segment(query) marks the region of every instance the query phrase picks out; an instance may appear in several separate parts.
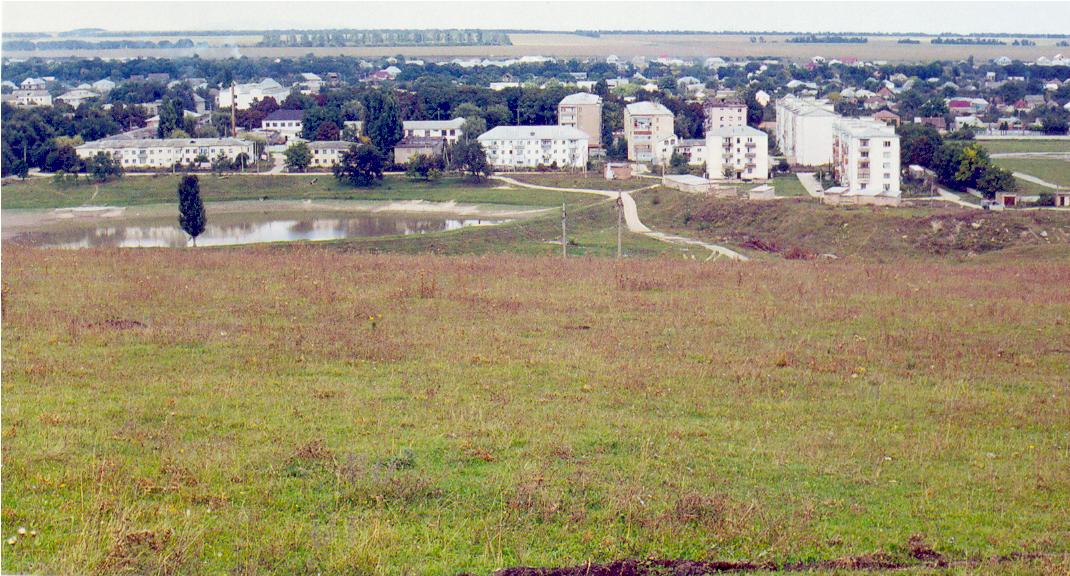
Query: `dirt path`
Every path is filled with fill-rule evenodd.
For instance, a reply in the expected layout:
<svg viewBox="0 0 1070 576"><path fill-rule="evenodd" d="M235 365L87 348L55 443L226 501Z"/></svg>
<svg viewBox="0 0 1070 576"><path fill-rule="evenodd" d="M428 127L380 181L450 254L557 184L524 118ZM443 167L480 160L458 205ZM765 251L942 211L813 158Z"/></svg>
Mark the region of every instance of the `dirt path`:
<svg viewBox="0 0 1070 576"><path fill-rule="evenodd" d="M628 191L618 191L591 189L568 188L544 186L522 182L505 176L492 176L492 178L513 185L528 188L555 191L594 194L613 199L620 198L622 202L626 226L630 232L644 235L669 244L696 246L703 248L711 252L711 258L723 256L733 260L745 261L749 260L746 256L721 245L713 244L680 236L657 232L644 225L639 218L637 206L630 193L656 188L660 183Z"/></svg>
<svg viewBox="0 0 1070 576"><path fill-rule="evenodd" d="M823 190L814 173L797 173L797 178L810 196L819 199L823 197Z"/></svg>
<svg viewBox="0 0 1070 576"><path fill-rule="evenodd" d="M1013 172L1012 175L1020 179L1053 189L1058 189L1060 186L1029 174L1018 172Z"/></svg>

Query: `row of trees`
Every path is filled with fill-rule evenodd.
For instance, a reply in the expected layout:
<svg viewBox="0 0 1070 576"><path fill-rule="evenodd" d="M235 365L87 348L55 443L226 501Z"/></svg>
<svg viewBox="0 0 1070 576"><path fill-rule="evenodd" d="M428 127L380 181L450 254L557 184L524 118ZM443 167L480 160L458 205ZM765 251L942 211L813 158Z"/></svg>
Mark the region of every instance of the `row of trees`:
<svg viewBox="0 0 1070 576"><path fill-rule="evenodd" d="M907 123L899 128L901 160L903 166L914 164L932 169L940 183L957 190L963 191L969 188L977 189L987 198L991 199L999 192L1009 192L1017 189L1017 184L1011 172L993 165L986 149L975 141L945 140L934 127L926 125Z"/></svg>
<svg viewBox="0 0 1070 576"><path fill-rule="evenodd" d="M432 180L447 170L453 170L470 178L480 180L493 174L493 170L482 147L477 141L460 141L448 147L443 155L414 155L405 168L407 176L415 180ZM339 181L358 187L367 187L382 179L384 170L389 166L389 159L369 138L362 142L353 144L341 154L340 161L332 167L332 172ZM289 147L285 153L285 164L288 172L304 172L311 166L312 153L308 144L302 142Z"/></svg>

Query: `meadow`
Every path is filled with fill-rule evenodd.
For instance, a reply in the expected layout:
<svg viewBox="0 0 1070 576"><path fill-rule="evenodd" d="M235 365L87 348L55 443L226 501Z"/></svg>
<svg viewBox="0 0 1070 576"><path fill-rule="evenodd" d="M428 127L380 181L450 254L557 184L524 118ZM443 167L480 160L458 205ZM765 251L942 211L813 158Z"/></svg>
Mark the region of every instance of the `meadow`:
<svg viewBox="0 0 1070 576"><path fill-rule="evenodd" d="M1009 170L1026 174L1043 179L1047 182L1066 187L1070 187L1070 161L1055 159L1015 158L997 158L993 160L996 165Z"/></svg>
<svg viewBox="0 0 1070 576"><path fill-rule="evenodd" d="M1062 152L1070 154L1070 140L1037 140L1033 139L1021 140L982 140L980 139L976 141L983 146L991 153L1057 152Z"/></svg>
<svg viewBox="0 0 1070 576"><path fill-rule="evenodd" d="M735 560L839 569L906 566L914 573L1054 574L1070 570L1070 323L1070 267L1065 259L974 262L929 259L696 262L664 258L636 259L352 254L308 245L208 250L45 250L3 246L3 522L5 539L19 526L28 531L3 548L4 573L217 574L481 574L517 566L582 566L621 559Z"/></svg>

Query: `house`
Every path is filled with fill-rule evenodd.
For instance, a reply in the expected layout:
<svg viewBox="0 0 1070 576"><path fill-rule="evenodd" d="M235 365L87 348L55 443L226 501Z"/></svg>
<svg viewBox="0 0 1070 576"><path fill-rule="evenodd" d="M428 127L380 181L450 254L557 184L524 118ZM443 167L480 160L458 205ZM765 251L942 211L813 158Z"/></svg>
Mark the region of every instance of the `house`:
<svg viewBox="0 0 1070 576"><path fill-rule="evenodd" d="M12 101L16 107L52 106L53 100L49 92L43 89L19 89L12 92Z"/></svg>
<svg viewBox="0 0 1070 576"><path fill-rule="evenodd" d="M914 123L922 124L932 126L941 132L945 132L947 128L946 120L942 117L914 117Z"/></svg>
<svg viewBox="0 0 1070 576"><path fill-rule="evenodd" d="M706 194L712 189L713 184L709 179L687 174L682 175L665 175L662 179L662 185L666 187L686 192Z"/></svg>
<svg viewBox="0 0 1070 576"><path fill-rule="evenodd" d="M706 131L717 128L747 126L747 106L741 101L734 99L720 100L712 98L705 101L704 106L705 118L704 127Z"/></svg>
<svg viewBox="0 0 1070 576"><path fill-rule="evenodd" d="M777 144L789 163L802 166L819 166L832 162L832 126L837 117L828 101L787 95L776 102L776 138Z"/></svg>
<svg viewBox="0 0 1070 576"><path fill-rule="evenodd" d="M201 114L205 113L206 109L206 100L198 94L193 94L194 108L194 112Z"/></svg>
<svg viewBox="0 0 1070 576"><path fill-rule="evenodd" d="M958 130L968 126L968 127L982 129L987 127L987 124L975 116L963 116L954 118L955 129Z"/></svg>
<svg viewBox="0 0 1070 576"><path fill-rule="evenodd" d="M839 118L833 124L833 157L832 168L834 176L843 189L842 196L880 196L897 198L901 195L900 184L900 142L894 128L882 122L866 119Z"/></svg>
<svg viewBox="0 0 1070 576"><path fill-rule="evenodd" d="M397 165L407 164L411 158L418 155L422 155L432 157L442 154L445 140L441 137L421 137L407 136L396 144L394 150L394 163Z"/></svg>
<svg viewBox="0 0 1070 576"><path fill-rule="evenodd" d="M342 154L356 143L345 141L314 141L307 143L312 155L310 166L314 168L328 168L341 162Z"/></svg>
<svg viewBox="0 0 1070 576"><path fill-rule="evenodd" d="M589 137L584 131L568 126L499 126L481 135L477 139L486 151L488 161L494 166L509 167L527 167L550 166L584 168L588 161Z"/></svg>
<svg viewBox="0 0 1070 576"><path fill-rule="evenodd" d="M241 110L249 109L255 101L261 101L269 97L274 99L280 105L290 94L290 89L284 87L272 78L266 78L257 83L237 84L228 89L224 87L220 89L217 98L217 108L230 108L233 104L236 109Z"/></svg>
<svg viewBox="0 0 1070 576"><path fill-rule="evenodd" d="M313 73L301 73L298 85L299 89L302 94L319 94L321 88L323 84L323 80L320 76Z"/></svg>
<svg viewBox="0 0 1070 576"><path fill-rule="evenodd" d="M455 118L455 119L443 121L438 120L408 121L403 121L403 130L405 138L437 138L445 141L450 144L456 143L460 139L463 134L464 118Z"/></svg>
<svg viewBox="0 0 1070 576"><path fill-rule="evenodd" d="M280 109L271 113L262 120L261 125L261 129L277 132L283 136L283 141L285 142L295 138L299 138L303 130L303 118L304 112L301 110L292 110Z"/></svg>
<svg viewBox="0 0 1070 576"><path fill-rule="evenodd" d="M24 90L42 90L46 89L46 81L42 78L26 78L20 83L20 87Z"/></svg>
<svg viewBox="0 0 1070 576"><path fill-rule="evenodd" d="M81 89L73 89L55 98L56 101L65 103L74 108L78 108L82 103L100 96L101 95L91 90Z"/></svg>
<svg viewBox="0 0 1070 576"><path fill-rule="evenodd" d="M710 129L706 135L706 165L707 177L712 180L738 179L745 180L764 180L768 178L769 168L768 145L768 135L764 132L748 126L733 126Z"/></svg>
<svg viewBox="0 0 1070 576"><path fill-rule="evenodd" d="M955 116L969 116L984 112L988 107L988 102L980 98L951 98L946 100L947 106L951 114Z"/></svg>
<svg viewBox="0 0 1070 576"><path fill-rule="evenodd" d="M896 114L888 110L880 110L871 117L874 119L893 126L899 126L901 121L900 117Z"/></svg>
<svg viewBox="0 0 1070 576"><path fill-rule="evenodd" d="M706 139L679 139L676 149L676 152L682 155L690 165L700 165L706 162Z"/></svg>
<svg viewBox="0 0 1070 576"><path fill-rule="evenodd" d="M582 92L569 95L562 99L558 105L558 125L571 127L581 130L589 136L589 146L593 148L601 148L602 114L602 98L594 94Z"/></svg>
<svg viewBox="0 0 1070 576"><path fill-rule="evenodd" d="M103 94L107 93L114 89L117 84L109 79L105 78L95 82L91 85L91 89Z"/></svg>
<svg viewBox="0 0 1070 576"><path fill-rule="evenodd" d="M676 137L674 133L674 115L669 109L660 104L652 102L636 102L626 106L624 113L624 132L628 147L627 158L632 161L643 162L665 165L670 162L672 153L676 146Z"/></svg>
<svg viewBox="0 0 1070 576"><path fill-rule="evenodd" d="M232 160L243 154L251 158L254 152L254 146L252 142L231 138L184 138L182 139L155 139L127 140L113 139L92 141L76 147L77 155L83 159L89 159L101 152L109 155L124 168L171 168L177 163L189 164L195 162L198 157L203 156L211 160L222 154Z"/></svg>
<svg viewBox="0 0 1070 576"><path fill-rule="evenodd" d="M605 165L604 176L606 180L630 180L632 177L632 169L631 164L620 162L607 162Z"/></svg>
<svg viewBox="0 0 1070 576"><path fill-rule="evenodd" d="M167 73L150 73L146 75L145 80L148 82L154 83L167 84L170 80L170 75Z"/></svg>

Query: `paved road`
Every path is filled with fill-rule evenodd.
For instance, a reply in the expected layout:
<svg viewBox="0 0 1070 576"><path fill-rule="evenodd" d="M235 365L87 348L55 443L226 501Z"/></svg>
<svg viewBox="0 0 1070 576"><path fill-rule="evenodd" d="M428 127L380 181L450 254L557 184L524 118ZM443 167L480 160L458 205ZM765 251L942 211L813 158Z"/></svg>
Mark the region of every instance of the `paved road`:
<svg viewBox="0 0 1070 576"><path fill-rule="evenodd" d="M696 246L703 248L711 252L711 257L722 256L732 259L742 261L749 260L746 256L723 246L679 236L654 231L642 223L639 217L637 206L630 193L657 187L660 183L629 191L620 191L553 187L537 185L523 182L504 176L492 176L492 178L510 184L527 188L567 192L594 194L615 199L619 196L622 201L626 226L630 232L642 234L660 241L672 244Z"/></svg>
<svg viewBox="0 0 1070 576"><path fill-rule="evenodd" d="M809 195L815 198L823 198L823 189L817 180L814 173L797 173L797 177Z"/></svg>
<svg viewBox="0 0 1070 576"><path fill-rule="evenodd" d="M937 199L959 205L965 207L975 209L982 209L982 207L980 206L961 199L958 195L943 187L936 187L939 195Z"/></svg>

